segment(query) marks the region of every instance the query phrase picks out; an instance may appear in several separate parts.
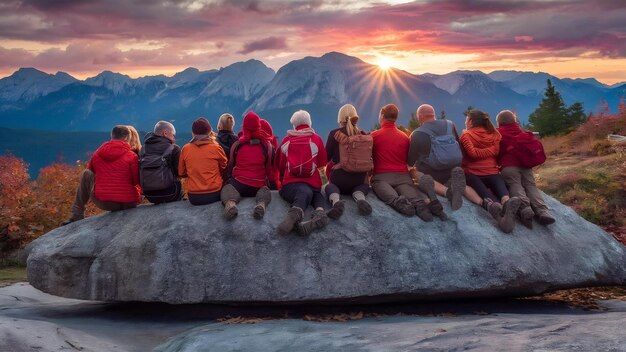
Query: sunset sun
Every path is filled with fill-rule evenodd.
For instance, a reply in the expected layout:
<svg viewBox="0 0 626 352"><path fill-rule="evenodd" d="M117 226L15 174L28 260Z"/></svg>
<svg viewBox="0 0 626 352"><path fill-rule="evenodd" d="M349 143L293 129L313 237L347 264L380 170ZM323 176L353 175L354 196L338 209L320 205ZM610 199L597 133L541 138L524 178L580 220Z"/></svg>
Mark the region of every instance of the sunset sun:
<svg viewBox="0 0 626 352"><path fill-rule="evenodd" d="M385 57L380 57L377 63L380 69L383 70L388 70L391 66L392 64L390 59Z"/></svg>

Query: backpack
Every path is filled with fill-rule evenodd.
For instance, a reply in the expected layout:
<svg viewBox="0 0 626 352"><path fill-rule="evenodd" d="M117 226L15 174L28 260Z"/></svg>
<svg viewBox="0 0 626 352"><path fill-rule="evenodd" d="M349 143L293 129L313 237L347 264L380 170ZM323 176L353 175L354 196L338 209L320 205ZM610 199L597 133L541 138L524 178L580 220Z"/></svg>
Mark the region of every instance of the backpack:
<svg viewBox="0 0 626 352"><path fill-rule="evenodd" d="M145 147L141 149L139 162L140 184L141 188L145 191L155 191L167 189L175 183L175 178L169 164L169 160L175 147L175 144L170 144L163 154L164 155L145 155Z"/></svg>
<svg viewBox="0 0 626 352"><path fill-rule="evenodd" d="M340 159L338 166L340 168L347 172L355 173L368 172L373 169L373 161L372 157L373 143L373 139L371 135L357 134L352 136L348 136L341 131L337 131L334 135L335 140L339 143Z"/></svg>
<svg viewBox="0 0 626 352"><path fill-rule="evenodd" d="M542 144L531 131L522 131L516 138L512 138L511 143L507 146L506 151L512 154L518 160L522 167L531 168L543 164L546 160L546 155Z"/></svg>
<svg viewBox="0 0 626 352"><path fill-rule="evenodd" d="M286 167L287 171L291 176L298 177L310 177L317 171L316 158L317 160L318 149L317 145L312 140L312 134L307 135L291 136L288 142L287 142L281 146L281 151L286 160Z"/></svg>
<svg viewBox="0 0 626 352"><path fill-rule="evenodd" d="M260 141L255 139L256 140L251 140L249 144L253 145L257 144L261 145L263 150L265 163L263 164L267 166L269 161L269 149L274 147L272 147L270 143L272 142L267 142L267 144L270 144L269 146L264 143ZM236 156L239 149L242 144L238 141L231 146L231 148L234 148L232 154L232 167L234 170L236 163ZM257 141L258 142L253 142L253 141Z"/></svg>
<svg viewBox="0 0 626 352"><path fill-rule="evenodd" d="M431 147L429 155L423 162L436 170L446 170L460 165L462 160L462 152L460 146L453 133L451 121L446 121L446 131L444 135L436 135L432 129L427 125L421 127L416 130L425 133L429 135L431 139Z"/></svg>

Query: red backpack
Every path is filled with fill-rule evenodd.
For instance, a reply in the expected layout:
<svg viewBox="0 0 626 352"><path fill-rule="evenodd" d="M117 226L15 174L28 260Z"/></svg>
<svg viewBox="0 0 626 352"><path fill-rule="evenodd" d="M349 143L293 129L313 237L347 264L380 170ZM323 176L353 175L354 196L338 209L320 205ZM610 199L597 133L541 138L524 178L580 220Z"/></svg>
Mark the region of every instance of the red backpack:
<svg viewBox="0 0 626 352"><path fill-rule="evenodd" d="M312 134L307 135L291 136L288 142L282 145L281 151L286 160L286 169L292 177L310 177L317 171L316 158L317 160L318 149L317 145L312 140Z"/></svg>
<svg viewBox="0 0 626 352"><path fill-rule="evenodd" d="M523 167L530 168L543 164L546 160L546 155L542 144L531 131L523 131L515 137L511 139L511 143L507 146L506 151L516 157L516 158Z"/></svg>

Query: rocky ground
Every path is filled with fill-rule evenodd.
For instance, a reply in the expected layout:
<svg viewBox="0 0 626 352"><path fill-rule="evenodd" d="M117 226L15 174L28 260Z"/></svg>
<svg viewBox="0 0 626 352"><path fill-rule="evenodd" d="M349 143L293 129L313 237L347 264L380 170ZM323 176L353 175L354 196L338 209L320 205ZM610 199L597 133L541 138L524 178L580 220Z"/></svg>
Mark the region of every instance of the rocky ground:
<svg viewBox="0 0 626 352"><path fill-rule="evenodd" d="M575 350L626 351L626 337L623 333L623 323L626 319L626 288L583 289L564 291L527 299L433 302L360 306L311 306L233 307L212 305L114 304L66 299L48 295L36 290L26 283L16 283L0 288L0 351L145 351L155 349L162 351L341 351L488 350L523 351L534 350L566 351Z"/></svg>

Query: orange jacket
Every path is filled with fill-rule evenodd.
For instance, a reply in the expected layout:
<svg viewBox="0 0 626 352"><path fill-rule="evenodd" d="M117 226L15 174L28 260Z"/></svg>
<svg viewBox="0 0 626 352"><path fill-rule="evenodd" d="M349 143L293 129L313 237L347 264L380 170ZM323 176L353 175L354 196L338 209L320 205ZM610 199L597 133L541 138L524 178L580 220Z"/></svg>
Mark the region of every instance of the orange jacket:
<svg viewBox="0 0 626 352"><path fill-rule="evenodd" d="M185 185L187 192L202 194L220 191L223 184L222 173L226 167L227 162L227 158L223 150L218 143L205 138L200 140L195 140L185 145L181 151L178 168L180 177L187 178Z"/></svg>
<svg viewBox="0 0 626 352"><path fill-rule="evenodd" d="M466 173L481 176L493 175L499 173L497 158L499 151L500 141L502 137L497 130L493 133L489 133L484 127L476 127L468 130L464 130L459 140L463 148L463 154L462 167Z"/></svg>

